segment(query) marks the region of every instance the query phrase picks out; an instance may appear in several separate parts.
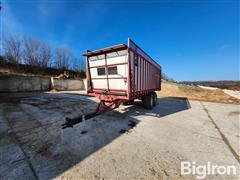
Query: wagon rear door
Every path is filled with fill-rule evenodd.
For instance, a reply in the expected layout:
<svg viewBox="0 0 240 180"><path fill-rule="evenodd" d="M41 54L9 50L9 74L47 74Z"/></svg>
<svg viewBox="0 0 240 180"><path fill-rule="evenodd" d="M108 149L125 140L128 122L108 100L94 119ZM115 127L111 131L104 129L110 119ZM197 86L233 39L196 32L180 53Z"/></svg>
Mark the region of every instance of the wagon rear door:
<svg viewBox="0 0 240 180"><path fill-rule="evenodd" d="M121 50L117 51L111 52L89 57L89 64L92 87L92 90L97 90L111 92L126 92L127 90L127 82L128 68L127 50Z"/></svg>

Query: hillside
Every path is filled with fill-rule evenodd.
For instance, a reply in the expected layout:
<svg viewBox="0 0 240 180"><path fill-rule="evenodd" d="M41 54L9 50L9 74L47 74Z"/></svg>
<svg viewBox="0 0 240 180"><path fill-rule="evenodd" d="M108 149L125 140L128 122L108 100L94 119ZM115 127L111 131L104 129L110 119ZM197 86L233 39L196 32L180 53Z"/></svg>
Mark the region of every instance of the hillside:
<svg viewBox="0 0 240 180"><path fill-rule="evenodd" d="M161 97L182 97L194 100L206 101L215 102L227 103L236 104L240 104L240 100L233 97L225 93L221 90L209 90L200 88L200 87L188 85L179 84L167 82L162 82L162 90L157 94Z"/></svg>
<svg viewBox="0 0 240 180"><path fill-rule="evenodd" d="M195 86L199 85L203 86L214 87L222 89L236 90L240 91L240 81L228 81L224 80L226 81L184 81L179 83L189 85L195 85Z"/></svg>

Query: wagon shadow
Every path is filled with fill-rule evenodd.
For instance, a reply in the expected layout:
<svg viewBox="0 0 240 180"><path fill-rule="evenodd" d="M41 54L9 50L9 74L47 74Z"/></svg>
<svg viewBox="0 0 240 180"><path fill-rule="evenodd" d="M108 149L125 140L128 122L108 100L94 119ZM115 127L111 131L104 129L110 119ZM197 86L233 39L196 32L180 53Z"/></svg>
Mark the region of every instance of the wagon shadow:
<svg viewBox="0 0 240 180"><path fill-rule="evenodd" d="M163 98L158 98L158 103L156 107L155 107L151 110L146 110L143 106L142 102L140 101L135 101L133 106L126 107L125 110L127 113L128 111L130 115L141 115L157 117L162 117L186 110L190 109L191 107L191 106L187 98L169 97L161 97Z"/></svg>
<svg viewBox="0 0 240 180"><path fill-rule="evenodd" d="M123 112L111 111L95 117L85 122L77 124L73 129L71 128L64 130L54 130L58 132L56 138L51 138L50 142L46 142L45 145L52 144L50 147L44 147L43 151L37 151L37 156L35 153L34 160L39 166L41 170L37 169L39 179L51 179L55 177L60 177L64 172L78 164L80 169L81 169L84 164L79 164L81 162L109 144L124 134L130 133L140 122L134 115L140 115L158 117L162 117L186 110L191 108L187 99L165 98L158 98L158 104L153 110L147 110L142 107L141 101L136 101L134 106L129 106ZM92 106L96 106L96 102L91 102ZM49 133L52 134L51 129L49 129Z"/></svg>
<svg viewBox="0 0 240 180"><path fill-rule="evenodd" d="M60 177L63 173L77 165L78 168L83 169L84 163L80 163L104 147L124 134L131 133L140 121L135 118L134 115L141 115L158 117L162 117L182 111L191 108L187 99L163 98L158 98L158 104L153 110L145 110L140 101L136 101L134 106L127 106L123 112L111 111L99 116L97 116L85 122L78 124L72 128L62 130L61 125L64 121L65 117L76 112L80 104L86 101L94 108L97 104L89 97L77 95L73 97L73 94L69 95L65 94L66 95L47 95L45 99L41 96L25 98L17 102L8 103L3 109L9 112L4 117L9 121L16 122L18 126L23 127L22 125L25 125L25 130L18 131L17 127L13 126L12 129L18 141L18 143L21 148L26 154L31 167L34 174L37 179L51 179L56 177ZM22 117L18 119L13 118L15 111L22 113ZM26 125L29 124L35 124L35 121L38 126L30 129ZM92 167L96 163L101 163L99 162L92 161ZM84 170L78 173L84 174Z"/></svg>
<svg viewBox="0 0 240 180"><path fill-rule="evenodd" d="M88 120L82 123L77 124L72 128L61 130L61 124L65 122L65 117L72 115L77 115L77 111L81 108L88 109L89 103L92 109L98 104L89 97L70 94L45 94L20 98L18 102L10 102L2 104L4 112L3 117L4 119L12 123L11 132L16 137L17 143L20 148L24 153L32 172L29 171L18 178L23 179L29 179L26 177L31 177L31 173L37 179L52 179L56 177L61 177L62 174L77 165L80 169L84 169L82 161L89 157L91 159L92 155L124 134L132 133L131 132L140 121L136 119L125 115L127 114L115 111L111 111ZM13 167L1 175L7 177L10 171L14 171L14 165ZM92 166L101 162L93 162ZM84 171L79 172L84 176ZM8 157L7 153L5 157Z"/></svg>

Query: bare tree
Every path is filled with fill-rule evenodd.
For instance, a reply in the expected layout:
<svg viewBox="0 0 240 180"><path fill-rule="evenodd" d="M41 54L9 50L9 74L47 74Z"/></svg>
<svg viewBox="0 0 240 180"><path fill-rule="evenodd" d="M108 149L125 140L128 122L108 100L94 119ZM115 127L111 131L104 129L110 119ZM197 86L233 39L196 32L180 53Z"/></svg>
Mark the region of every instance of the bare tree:
<svg viewBox="0 0 240 180"><path fill-rule="evenodd" d="M38 66L39 64L39 51L38 53L40 46L40 41L31 37L24 37L24 45L23 56L26 64Z"/></svg>
<svg viewBox="0 0 240 180"><path fill-rule="evenodd" d="M80 65L81 71L86 72L86 60L85 59L81 59L80 61Z"/></svg>
<svg viewBox="0 0 240 180"><path fill-rule="evenodd" d="M51 47L46 43L34 38L30 37L25 37L24 40L24 45L23 56L25 60L25 63L31 65L43 67L47 67L49 65L51 58Z"/></svg>
<svg viewBox="0 0 240 180"><path fill-rule="evenodd" d="M51 49L50 45L46 44L48 43L43 43L42 41L41 45L40 50L39 62L41 67L48 67L50 65L51 57Z"/></svg>
<svg viewBox="0 0 240 180"><path fill-rule="evenodd" d="M56 67L59 69L67 69L69 68L69 64L72 57L72 55L71 50L65 47L61 47L56 49L55 59L56 63Z"/></svg>
<svg viewBox="0 0 240 180"><path fill-rule="evenodd" d="M72 57L71 64L71 69L74 71L78 72L85 71L86 68L85 65L86 67L85 60L75 57L73 59Z"/></svg>
<svg viewBox="0 0 240 180"><path fill-rule="evenodd" d="M4 55L7 61L18 64L21 63L21 47L22 43L20 39L20 38L12 36L7 36L9 37L5 38L4 45Z"/></svg>
<svg viewBox="0 0 240 180"><path fill-rule="evenodd" d="M162 73L162 79L164 79L166 81L170 82L174 82L176 81L172 78L168 76L164 73Z"/></svg>
<svg viewBox="0 0 240 180"><path fill-rule="evenodd" d="M0 55L0 61L3 61L4 60L4 56Z"/></svg>

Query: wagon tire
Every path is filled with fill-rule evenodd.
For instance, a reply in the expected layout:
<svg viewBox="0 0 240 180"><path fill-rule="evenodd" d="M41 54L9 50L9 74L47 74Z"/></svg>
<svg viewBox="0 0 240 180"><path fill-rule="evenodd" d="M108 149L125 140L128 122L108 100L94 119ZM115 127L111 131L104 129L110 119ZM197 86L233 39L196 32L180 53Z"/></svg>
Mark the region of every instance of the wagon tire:
<svg viewBox="0 0 240 180"><path fill-rule="evenodd" d="M133 105L134 103L134 99L129 101L128 102L129 105Z"/></svg>
<svg viewBox="0 0 240 180"><path fill-rule="evenodd" d="M157 104L157 96L156 92L154 92L152 93L153 97L153 106L156 106Z"/></svg>
<svg viewBox="0 0 240 180"><path fill-rule="evenodd" d="M134 104L134 100L129 100L131 101L123 102L124 107L125 106L130 105L132 105Z"/></svg>
<svg viewBox="0 0 240 180"><path fill-rule="evenodd" d="M154 94L150 93L146 95L143 97L143 106L147 109L152 109L153 107L153 98L154 100L153 95Z"/></svg>

